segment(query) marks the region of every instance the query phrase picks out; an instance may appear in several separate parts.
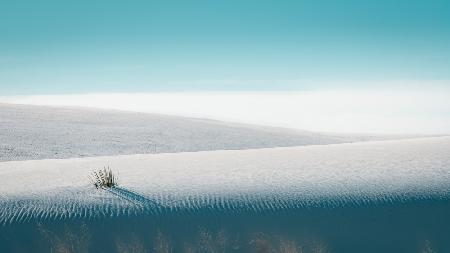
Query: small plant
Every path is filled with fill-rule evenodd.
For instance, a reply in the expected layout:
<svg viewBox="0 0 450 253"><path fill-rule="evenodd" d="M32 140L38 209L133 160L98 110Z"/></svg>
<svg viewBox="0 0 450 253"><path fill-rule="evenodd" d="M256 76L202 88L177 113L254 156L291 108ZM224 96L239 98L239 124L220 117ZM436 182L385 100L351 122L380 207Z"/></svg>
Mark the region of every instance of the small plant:
<svg viewBox="0 0 450 253"><path fill-rule="evenodd" d="M113 188L117 186L117 182L116 177L112 171L109 167L105 167L102 169L97 170L99 171L93 171L90 176L90 178L92 182L97 189L102 188L100 189Z"/></svg>

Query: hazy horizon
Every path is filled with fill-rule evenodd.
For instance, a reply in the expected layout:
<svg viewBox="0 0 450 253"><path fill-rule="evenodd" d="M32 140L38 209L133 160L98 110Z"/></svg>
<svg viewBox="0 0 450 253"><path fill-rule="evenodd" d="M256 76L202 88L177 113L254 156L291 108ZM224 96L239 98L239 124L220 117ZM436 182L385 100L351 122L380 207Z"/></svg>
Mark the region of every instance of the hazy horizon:
<svg viewBox="0 0 450 253"><path fill-rule="evenodd" d="M390 134L450 134L450 90L444 89L418 89L406 91L385 89L371 90L343 90L300 91L220 92L170 92L148 93L99 93L54 95L16 96L0 96L0 102L9 103L37 105L70 106L77 106L151 113L155 113L226 121L324 132Z"/></svg>

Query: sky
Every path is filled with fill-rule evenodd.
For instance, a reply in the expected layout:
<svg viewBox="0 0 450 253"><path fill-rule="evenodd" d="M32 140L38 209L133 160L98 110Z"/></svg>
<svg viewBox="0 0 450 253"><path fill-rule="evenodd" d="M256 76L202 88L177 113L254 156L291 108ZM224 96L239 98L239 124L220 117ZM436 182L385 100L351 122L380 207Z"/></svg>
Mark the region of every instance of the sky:
<svg viewBox="0 0 450 253"><path fill-rule="evenodd" d="M385 89L393 87L398 89L448 87L450 78L450 1L441 0L387 0L367 1L355 0L293 1L235 0L223 1L143 1L85 0L71 1L49 0L5 0L0 2L0 96L21 95L123 92L283 91L338 89Z"/></svg>
<svg viewBox="0 0 450 253"><path fill-rule="evenodd" d="M0 102L51 105L87 106L103 108L160 113L331 132L450 134L450 1L444 0L320 0L270 1L260 0L194 1L182 0L150 1L83 0L73 1L49 0L2 0L0 4Z"/></svg>

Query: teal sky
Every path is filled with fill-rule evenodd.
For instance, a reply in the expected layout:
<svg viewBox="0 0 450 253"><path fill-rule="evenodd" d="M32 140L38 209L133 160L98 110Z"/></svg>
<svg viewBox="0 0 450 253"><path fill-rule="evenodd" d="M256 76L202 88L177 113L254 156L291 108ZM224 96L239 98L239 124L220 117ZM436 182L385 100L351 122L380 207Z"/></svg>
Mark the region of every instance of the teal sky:
<svg viewBox="0 0 450 253"><path fill-rule="evenodd" d="M3 0L0 4L0 95L107 92L196 91L209 90L295 90L333 88L376 88L388 85L400 79L405 87L410 82L433 86L436 80L450 81L450 1L426 0L393 0L263 1L118 1L80 0L76 1L46 0L37 1Z"/></svg>

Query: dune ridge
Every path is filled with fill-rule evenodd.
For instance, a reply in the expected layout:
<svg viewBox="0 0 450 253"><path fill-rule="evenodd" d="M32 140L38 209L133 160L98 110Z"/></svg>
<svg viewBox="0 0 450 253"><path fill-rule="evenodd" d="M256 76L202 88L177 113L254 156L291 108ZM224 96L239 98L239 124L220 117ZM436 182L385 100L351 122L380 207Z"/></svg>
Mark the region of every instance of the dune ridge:
<svg viewBox="0 0 450 253"><path fill-rule="evenodd" d="M153 114L84 108L0 104L0 162L5 161L21 160L84 157L132 154L187 152L218 150L235 150L261 148L298 146L321 144L343 143L374 140L404 138L409 136L389 135L339 134L323 133L223 122L219 121Z"/></svg>

